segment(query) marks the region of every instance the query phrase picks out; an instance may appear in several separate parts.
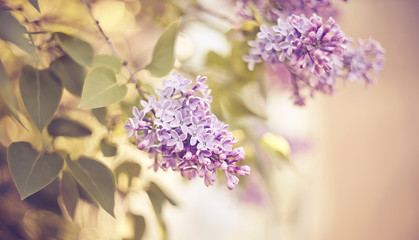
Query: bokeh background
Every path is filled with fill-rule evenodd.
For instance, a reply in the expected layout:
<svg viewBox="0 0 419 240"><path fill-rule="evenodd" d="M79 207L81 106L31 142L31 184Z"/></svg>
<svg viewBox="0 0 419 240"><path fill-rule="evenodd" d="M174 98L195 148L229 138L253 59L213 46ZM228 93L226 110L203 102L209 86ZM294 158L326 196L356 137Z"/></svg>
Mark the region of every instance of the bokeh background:
<svg viewBox="0 0 419 240"><path fill-rule="evenodd" d="M352 0L345 2L335 0L340 12L337 21L347 36L365 38L371 36L381 43L386 52L385 66L376 83L368 88L359 83L341 84L333 97L318 95L304 107L293 106L288 93L274 84L270 89L266 103L269 128L289 140L293 150L289 162L284 162L272 167L267 177L255 172L246 179L245 187L229 191L222 183L206 188L200 178L186 183L176 173L160 171L156 173L144 167L141 174L158 183L178 204L164 204L162 214L166 224L167 238L187 240L205 239L340 240L419 240L419 93L419 68L416 59L419 52L419 1L415 0ZM127 226L131 223L119 215L126 209L145 218L147 223L143 239L162 239L162 234L145 191L132 192L125 200L117 199L117 218L113 219L106 213L80 201L74 226L50 213L36 212L26 207L27 201L21 202L16 193L9 199L0 197L0 227L21 226L10 231L27 230L30 236L38 236L31 227L39 223L49 226L59 223L68 226L66 239L130 239L134 232ZM147 64L153 46L161 31L161 25L167 24L174 10L162 16L158 1L144 0L100 0L92 1L93 13L120 53L134 68ZM211 12L194 12L192 8L187 12L192 19L187 19L178 40L176 68L186 67L199 69L203 65L207 51L211 50L223 56L229 55L230 46L224 34L229 28L229 22L218 18L214 13L232 18L231 2L201 0L201 4ZM96 53L110 53L109 49L88 16L85 7L78 1L57 1L53 4L46 0L40 0L41 10L52 18L43 20L57 21L53 16L61 16L60 27L86 37L94 45ZM10 119L2 118L0 122L1 161L0 183L10 183L10 176L5 167L5 146L24 137L15 129L9 130ZM120 147L123 154L146 161L146 156L131 147ZM66 93L63 102L75 108L79 100ZM57 203L43 202L51 212L60 210ZM140 72L140 79L158 84L158 80ZM19 209L18 219L8 218L9 209ZM53 30L58 26L45 24L46 29ZM9 75L17 75L16 70L8 69ZM204 68L202 74L212 74ZM96 132L107 132L102 128ZM93 116L88 122L95 122ZM218 26L212 28L208 23Z"/></svg>

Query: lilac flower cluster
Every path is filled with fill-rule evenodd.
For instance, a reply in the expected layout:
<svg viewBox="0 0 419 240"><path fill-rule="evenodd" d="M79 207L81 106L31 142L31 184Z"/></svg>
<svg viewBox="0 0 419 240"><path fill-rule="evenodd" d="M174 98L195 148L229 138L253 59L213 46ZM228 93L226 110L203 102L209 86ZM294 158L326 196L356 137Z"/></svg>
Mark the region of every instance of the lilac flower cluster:
<svg viewBox="0 0 419 240"><path fill-rule="evenodd" d="M263 61L269 65L280 63L285 63L293 77L294 102L299 105L304 105L305 99L303 91L308 91L311 96L315 91L332 92L334 81L334 72L341 64L348 42L346 37L334 20L330 17L324 24L321 17L314 14L309 18L304 16L290 15L285 21L278 17L277 25L270 27L263 25L260 26L260 31L254 41L248 41L251 48L248 55L243 56L243 60L248 63L249 70L253 70L256 63L260 63Z"/></svg>
<svg viewBox="0 0 419 240"><path fill-rule="evenodd" d="M331 0L235 0L235 11L237 15L241 21L247 20L254 19L254 14L253 10L257 10L266 20L271 21L275 21L279 18L284 18L292 14L310 16L313 14L316 14L323 17L329 17L337 15L337 10L332 4Z"/></svg>
<svg viewBox="0 0 419 240"><path fill-rule="evenodd" d="M351 46L346 52L343 57L344 70L345 70L342 74L342 78L350 81L355 80L360 81L364 80L367 85L375 82L376 77L379 72L383 69L384 57L384 50L380 44L376 41L371 38L367 40L358 39L357 43L350 39Z"/></svg>
<svg viewBox="0 0 419 240"><path fill-rule="evenodd" d="M243 147L233 148L236 140L228 129L228 125L220 122L210 109L210 104L212 100L206 81L206 77L197 76L195 83L179 74L172 74L172 80L165 80L163 88L155 91L160 98L150 97L148 101L140 101L143 108L141 112L137 107L133 107L133 118L129 118L125 126L129 137L134 136L138 144L138 149L148 152L155 159L154 168L155 172L159 167L164 170L171 169L175 171L180 171L181 175L191 180L198 176L203 178L206 186L213 185L216 179L216 169L223 171L226 177L228 189L233 189L239 180L236 175L240 176L249 175L250 171L250 166L236 166L236 162L243 161L245 154Z"/></svg>

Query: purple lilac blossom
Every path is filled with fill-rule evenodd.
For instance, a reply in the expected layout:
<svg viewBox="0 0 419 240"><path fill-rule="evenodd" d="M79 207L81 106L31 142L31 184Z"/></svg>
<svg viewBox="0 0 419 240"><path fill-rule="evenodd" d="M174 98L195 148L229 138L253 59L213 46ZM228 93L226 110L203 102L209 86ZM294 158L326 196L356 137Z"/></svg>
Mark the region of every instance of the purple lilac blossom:
<svg viewBox="0 0 419 240"><path fill-rule="evenodd" d="M264 62L268 65L274 65L278 63L284 63L287 67L292 76L293 98L296 105L304 105L307 96L313 96L315 92L333 93L334 79L339 72L341 67L344 54L347 48L348 42L346 37L339 27L331 17L324 23L321 17L314 14L309 18L304 16L290 15L285 21L278 17L277 24L271 27L260 25L260 31L257 35L255 41L249 41L250 49L248 55L243 56L243 60L248 63L249 70L253 70L256 63Z"/></svg>
<svg viewBox="0 0 419 240"><path fill-rule="evenodd" d="M235 0L235 11L240 23L247 20L251 20L255 18L254 13L255 10L265 19L269 21L275 21L279 18L285 18L291 14L311 16L313 13L326 18L331 17L336 17L338 11L333 5L331 0Z"/></svg>
<svg viewBox="0 0 419 240"><path fill-rule="evenodd" d="M357 43L351 40L352 46L344 55L343 58L344 58L343 62L345 71L342 77L346 80L352 81L355 80L360 81L364 80L367 85L375 82L377 74L383 69L384 57L384 50L378 42L371 38L367 40L358 39Z"/></svg>
<svg viewBox="0 0 419 240"><path fill-rule="evenodd" d="M154 160L154 168L155 172L159 167L165 170L170 169L180 172L182 176L190 180L198 176L203 178L206 186L213 185L217 177L216 170L224 172L227 182L227 186L231 191L239 181L236 175L240 176L249 175L250 171L250 166L236 166L236 163L244 159L245 153L243 148L232 148L237 141L228 129L228 125L220 122L210 109L211 97L205 77L197 76L195 83L179 74L172 74L172 79L163 81L163 88L155 91L159 95L159 99L152 97L147 101L140 101L143 108L140 112L137 107L133 107L133 118L129 118L125 126L129 137L134 136L140 150L147 151Z"/></svg>

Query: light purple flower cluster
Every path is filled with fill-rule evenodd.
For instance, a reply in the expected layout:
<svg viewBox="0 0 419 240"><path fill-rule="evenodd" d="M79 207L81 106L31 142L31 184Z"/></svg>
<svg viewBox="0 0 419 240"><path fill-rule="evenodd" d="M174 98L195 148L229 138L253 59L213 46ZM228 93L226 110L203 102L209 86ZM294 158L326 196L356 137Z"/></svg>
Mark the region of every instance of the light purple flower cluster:
<svg viewBox="0 0 419 240"><path fill-rule="evenodd" d="M384 57L384 50L380 44L376 41L371 38L367 40L358 39L357 43L351 40L351 46L346 52L343 57L344 70L342 76L345 80L349 80L351 81L355 80L360 81L364 80L367 85L375 82L376 77L379 72L383 69Z"/></svg>
<svg viewBox="0 0 419 240"><path fill-rule="evenodd" d="M259 33L254 41L248 41L251 48L248 55L243 56L243 60L248 63L249 70L253 70L256 63L260 63L263 61L269 65L280 63L284 63L288 68L293 77L294 102L299 105L304 105L305 99L303 91L307 91L310 96L316 91L331 92L334 82L334 77L333 73L338 69L342 62L344 53L347 47L347 40L344 33L331 17L324 24L321 17L314 14L309 18L303 16L291 15L285 21L280 18L277 21L277 25L270 27L261 24Z"/></svg>
<svg viewBox="0 0 419 240"><path fill-rule="evenodd" d="M266 20L271 21L275 21L279 18L284 18L292 14L310 16L313 14L316 14L323 17L329 17L337 15L337 10L332 4L331 0L235 0L235 11L237 15L241 21L247 20L254 19L254 14L253 10L257 10Z"/></svg>
<svg viewBox="0 0 419 240"><path fill-rule="evenodd" d="M213 185L216 179L216 172L217 168L225 173L228 188L232 190L239 180L236 175L240 176L249 175L250 171L250 166L236 166L236 162L243 161L245 154L243 147L233 148L236 140L228 129L228 125L220 122L210 109L210 104L212 100L206 81L206 77L197 77L195 83L179 74L172 74L172 80L164 80L164 87L156 91L160 98L150 97L148 101L140 101L143 108L141 112L137 107L133 107L133 118L129 118L125 126L129 137L134 136L138 144L138 149L146 151L155 159L154 168L155 172L159 167L164 170L171 169L175 171L180 171L181 175L191 180L198 176L203 178L206 186Z"/></svg>

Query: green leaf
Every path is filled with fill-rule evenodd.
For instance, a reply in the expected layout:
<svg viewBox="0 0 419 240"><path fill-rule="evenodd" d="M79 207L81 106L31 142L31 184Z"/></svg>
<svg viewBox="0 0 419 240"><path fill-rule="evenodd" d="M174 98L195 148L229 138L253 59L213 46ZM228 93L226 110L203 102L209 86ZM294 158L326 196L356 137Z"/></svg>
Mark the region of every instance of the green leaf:
<svg viewBox="0 0 419 240"><path fill-rule="evenodd" d="M71 174L66 171L63 171L62 177L60 183L60 191L62 199L67 211L72 219L73 217L74 219L75 208L76 210L77 202L79 197L79 193L76 181L75 180Z"/></svg>
<svg viewBox="0 0 419 240"><path fill-rule="evenodd" d="M69 119L61 118L56 118L51 121L47 128L49 134L54 137L62 136L67 137L83 137L88 136L92 134L91 130L82 124L78 122Z"/></svg>
<svg viewBox="0 0 419 240"><path fill-rule="evenodd" d="M36 8L39 13L40 11L40 9L38 4L38 0L29 0L29 2L30 2L32 6Z"/></svg>
<svg viewBox="0 0 419 240"><path fill-rule="evenodd" d="M92 113L94 114L96 118L101 124L106 125L107 123L107 111L106 107L100 107L102 108L98 108L92 109Z"/></svg>
<svg viewBox="0 0 419 240"><path fill-rule="evenodd" d="M145 230L146 222L145 224L145 219L143 216L137 215L132 214L134 219L134 227L135 231L134 240L141 240L144 234Z"/></svg>
<svg viewBox="0 0 419 240"><path fill-rule="evenodd" d="M99 67L93 69L87 74L82 94L81 99L80 107L87 108L98 108L110 105L119 101L126 95L127 91L127 85L117 85L116 80L115 73L110 69L106 67Z"/></svg>
<svg viewBox="0 0 419 240"><path fill-rule="evenodd" d="M207 54L206 60L206 64L209 65L215 66L222 67L224 68L227 64L227 63L226 59L217 53L213 51L209 51Z"/></svg>
<svg viewBox="0 0 419 240"><path fill-rule="evenodd" d="M21 73L19 84L21 95L26 109L37 127L41 131L51 120L59 104L62 94L62 87L61 82L56 79L47 69L42 71L36 70L30 66L24 66Z"/></svg>
<svg viewBox="0 0 419 240"><path fill-rule="evenodd" d="M177 205L175 201L166 194L158 185L153 182L151 182L147 191L147 193L153 205L153 207L155 211L158 216L161 216L162 205L167 201L169 201L171 204L176 206Z"/></svg>
<svg viewBox="0 0 419 240"><path fill-rule="evenodd" d="M29 42L29 40L23 35L28 32L27 31L8 11L1 10L0 13L0 38L6 41L12 42L18 46L23 50L31 54L35 53L34 52L34 48Z"/></svg>
<svg viewBox="0 0 419 240"><path fill-rule="evenodd" d="M174 64L175 50L175 44L177 36L179 29L180 22L176 21L168 26L162 33L153 49L152 58L151 62L145 67L151 74L157 77L162 77L168 74L172 69Z"/></svg>
<svg viewBox="0 0 419 240"><path fill-rule="evenodd" d="M130 187L132 182L132 179L135 177L139 177L141 169L141 167L138 163L130 161L125 161L119 165L118 166L114 171L117 181L119 181L119 175L122 174L126 174L128 177L128 187Z"/></svg>
<svg viewBox="0 0 419 240"><path fill-rule="evenodd" d="M117 145L113 143L108 141L106 138L103 138L100 143L101 149L102 152L105 157L108 157L115 156L117 151Z"/></svg>
<svg viewBox="0 0 419 240"><path fill-rule="evenodd" d="M85 71L84 67L80 65L67 55L65 55L55 60L50 64L50 68L51 72L55 74L61 81L64 87L71 93L78 96L81 96L85 78Z"/></svg>
<svg viewBox="0 0 419 240"><path fill-rule="evenodd" d="M122 61L116 57L112 55L95 55L92 62L91 66L92 68L101 67L108 67L112 69L113 69L114 72L118 73L121 69L122 65Z"/></svg>
<svg viewBox="0 0 419 240"><path fill-rule="evenodd" d="M32 148L30 144L26 142L13 142L8 149L8 160L9 168L22 200L23 199L42 189L54 180L63 167L64 160L56 153L48 153L40 154Z"/></svg>
<svg viewBox="0 0 419 240"><path fill-rule="evenodd" d="M93 49L90 44L76 37L63 33L58 32L54 34L55 39L59 45L63 50L65 52L75 61L81 65L88 66L90 66L91 62L92 62L94 53Z"/></svg>
<svg viewBox="0 0 419 240"><path fill-rule="evenodd" d="M23 126L24 126L19 117L18 112L18 108L19 110L17 99L13 88L11 84L6 75L5 70L2 64L1 59L0 62L0 97L5 103L12 116Z"/></svg>
<svg viewBox="0 0 419 240"><path fill-rule="evenodd" d="M105 211L114 217L114 202L115 184L112 172L104 165L100 162L86 157L81 157L76 161L72 161L67 154L66 162L73 175L77 181Z"/></svg>

